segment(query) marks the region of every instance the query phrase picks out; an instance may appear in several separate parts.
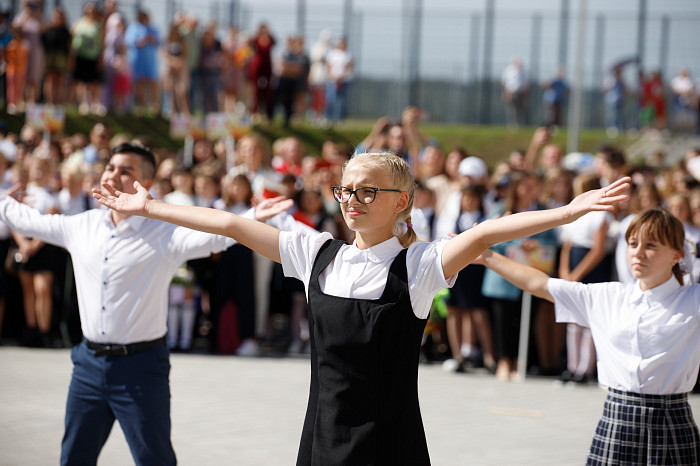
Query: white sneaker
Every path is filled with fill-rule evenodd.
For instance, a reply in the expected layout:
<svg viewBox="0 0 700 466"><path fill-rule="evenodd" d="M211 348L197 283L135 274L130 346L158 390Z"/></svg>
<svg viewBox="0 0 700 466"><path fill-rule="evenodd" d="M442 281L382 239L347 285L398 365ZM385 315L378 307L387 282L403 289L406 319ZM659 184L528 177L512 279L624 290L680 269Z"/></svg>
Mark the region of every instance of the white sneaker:
<svg viewBox="0 0 700 466"><path fill-rule="evenodd" d="M236 356L249 357L256 357L260 356L260 348L258 344L255 340L250 339L244 341L239 347L236 351Z"/></svg>
<svg viewBox="0 0 700 466"><path fill-rule="evenodd" d="M449 372L459 372L463 371L462 364L458 361L454 359L448 359L443 362L442 367L444 371Z"/></svg>

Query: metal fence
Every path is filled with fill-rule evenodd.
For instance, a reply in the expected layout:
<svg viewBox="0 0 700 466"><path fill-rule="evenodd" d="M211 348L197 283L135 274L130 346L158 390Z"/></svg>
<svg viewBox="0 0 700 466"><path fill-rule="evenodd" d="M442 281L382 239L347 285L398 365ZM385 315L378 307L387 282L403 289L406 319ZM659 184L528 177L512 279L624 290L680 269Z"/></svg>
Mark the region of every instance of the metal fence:
<svg viewBox="0 0 700 466"><path fill-rule="evenodd" d="M480 124L501 124L506 119L500 97L500 74L512 56L522 59L532 85L529 102L530 121L535 125L543 120L542 82L553 76L559 64L574 70L578 16L585 1L550 0L549 7L521 5L518 10L500 8L495 0L454 2L414 0L389 0L382 2L366 0L210 0L138 0L120 3L121 10L131 19L138 8L146 8L163 34L175 10L194 12L202 22L215 21L223 28L233 24L243 31L252 32L259 23L266 22L279 40L274 53L281 56L285 36L302 33L309 45L315 42L323 29L330 30L336 37L345 35L356 63L354 81L349 91L348 115L352 117L374 118L380 115L397 115L408 103L425 108L431 120ZM667 83L681 67L688 67L693 75L700 76L700 62L696 44L700 43L700 8L686 1L687 10L661 14L658 8L650 14L648 0L626 1L628 10L590 9L585 19L586 33L583 63L585 92L582 120L583 126L600 126L604 120L601 85L614 62L637 56L640 66L627 66L624 76L631 92L637 87L637 72L639 68L660 70ZM61 0L72 21L78 17L84 0ZM5 0L5 8L16 9L18 0ZM629 99L629 122L636 106L634 99Z"/></svg>

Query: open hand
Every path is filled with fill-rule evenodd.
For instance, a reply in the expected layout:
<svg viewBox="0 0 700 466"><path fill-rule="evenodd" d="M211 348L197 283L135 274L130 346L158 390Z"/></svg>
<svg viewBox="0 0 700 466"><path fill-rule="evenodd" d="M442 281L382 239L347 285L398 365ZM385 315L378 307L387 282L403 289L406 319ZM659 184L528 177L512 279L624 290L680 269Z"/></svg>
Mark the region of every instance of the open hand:
<svg viewBox="0 0 700 466"><path fill-rule="evenodd" d="M256 206L255 213L256 220L263 222L286 210L291 207L294 203L293 199L288 199L284 196L279 196L274 198L266 199L261 200Z"/></svg>
<svg viewBox="0 0 700 466"><path fill-rule="evenodd" d="M95 189L92 190L92 196L102 204L118 212L133 215L140 215L145 216L147 213L147 204L153 200L147 189L142 186L138 181L134 181L134 188L138 191L134 194L130 194L119 191L107 183L102 183L103 190Z"/></svg>
<svg viewBox="0 0 700 466"><path fill-rule="evenodd" d="M616 204L626 200L630 197L623 193L630 188L630 177L623 177L604 188L588 191L577 196L569 205L572 210L572 214L579 216L591 211L613 211Z"/></svg>

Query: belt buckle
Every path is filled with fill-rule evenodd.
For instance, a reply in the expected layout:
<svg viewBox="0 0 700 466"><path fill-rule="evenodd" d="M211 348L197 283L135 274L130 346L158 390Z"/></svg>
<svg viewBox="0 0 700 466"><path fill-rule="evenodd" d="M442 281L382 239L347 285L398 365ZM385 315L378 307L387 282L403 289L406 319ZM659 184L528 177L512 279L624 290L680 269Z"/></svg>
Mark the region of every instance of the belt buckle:
<svg viewBox="0 0 700 466"><path fill-rule="evenodd" d="M106 345L96 350L95 349L94 357L99 357L107 355L122 356L126 356L129 352L126 345Z"/></svg>
<svg viewBox="0 0 700 466"><path fill-rule="evenodd" d="M129 353L128 349L126 345L115 345L111 347L111 349L110 354L118 356L125 356Z"/></svg>

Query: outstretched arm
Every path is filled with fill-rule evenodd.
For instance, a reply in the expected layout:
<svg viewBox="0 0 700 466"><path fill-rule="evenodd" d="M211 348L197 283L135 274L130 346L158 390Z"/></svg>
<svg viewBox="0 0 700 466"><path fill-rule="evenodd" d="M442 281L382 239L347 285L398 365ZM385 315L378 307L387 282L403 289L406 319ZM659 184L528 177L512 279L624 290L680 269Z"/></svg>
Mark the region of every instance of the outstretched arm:
<svg viewBox="0 0 700 466"><path fill-rule="evenodd" d="M485 250L491 246L498 243L532 235L575 220L590 211L612 211L615 204L629 197L622 194L629 186L630 177L625 177L604 188L589 191L578 196L568 205L554 209L524 212L506 216L484 222L462 233L445 244L442 254L442 261L443 271L446 278L450 277L468 265Z"/></svg>
<svg viewBox="0 0 700 466"><path fill-rule="evenodd" d="M102 184L105 191L93 189L93 197L106 206L118 212L130 215L137 215L160 220L197 230L231 237L248 247L276 262L280 262L279 245L279 230L262 222L247 219L225 211L201 207L181 206L163 203L153 199L141 184L135 182L136 194L123 193L106 184Z"/></svg>
<svg viewBox="0 0 700 466"><path fill-rule="evenodd" d="M545 273L532 267L515 262L491 250L487 250L473 262L486 266L519 288L541 298L554 302L553 298L549 292L547 287L547 283L550 277Z"/></svg>

